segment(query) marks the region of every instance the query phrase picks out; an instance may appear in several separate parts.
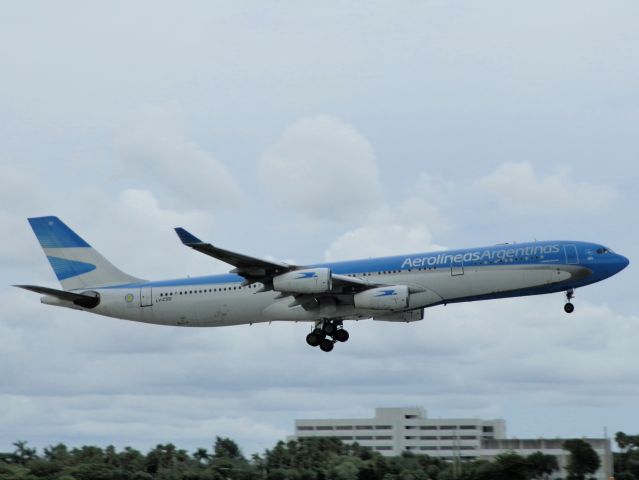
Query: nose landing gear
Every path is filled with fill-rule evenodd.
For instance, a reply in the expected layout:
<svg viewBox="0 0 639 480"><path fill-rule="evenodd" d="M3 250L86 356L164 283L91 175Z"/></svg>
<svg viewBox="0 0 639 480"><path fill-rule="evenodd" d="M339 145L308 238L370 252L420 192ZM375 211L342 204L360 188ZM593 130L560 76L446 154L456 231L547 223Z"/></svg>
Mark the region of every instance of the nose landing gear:
<svg viewBox="0 0 639 480"><path fill-rule="evenodd" d="M566 291L566 302L564 306L564 311L567 313L571 313L573 312L575 308L573 304L571 301L574 297L574 289L570 289Z"/></svg>
<svg viewBox="0 0 639 480"><path fill-rule="evenodd" d="M346 342L349 338L349 333L344 329L341 320L323 320L318 322L317 322L313 330L306 337L307 344L313 347L319 346L322 351L329 352L333 350L335 342Z"/></svg>

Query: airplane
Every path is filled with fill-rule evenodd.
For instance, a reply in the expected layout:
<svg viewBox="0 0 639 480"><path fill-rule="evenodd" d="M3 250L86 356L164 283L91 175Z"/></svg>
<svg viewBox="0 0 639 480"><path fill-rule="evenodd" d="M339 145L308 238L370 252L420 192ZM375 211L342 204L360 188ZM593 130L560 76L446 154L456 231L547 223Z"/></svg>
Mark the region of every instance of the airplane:
<svg viewBox="0 0 639 480"><path fill-rule="evenodd" d="M357 260L301 265L265 260L223 249L202 241L181 227L174 229L183 245L235 267L227 274L154 281L143 280L120 271L57 217L47 216L27 219L63 289L31 285L14 285L40 294L42 304L65 307L117 318L153 324L192 327L214 327L277 321L309 322L311 327L306 339L308 345L329 353L337 342L345 342L350 338L343 321L366 319L394 322L422 321L426 307L472 301L565 292L564 312L573 313L574 290L603 280L616 274L629 265L629 259L600 244L578 241L539 241Z"/></svg>

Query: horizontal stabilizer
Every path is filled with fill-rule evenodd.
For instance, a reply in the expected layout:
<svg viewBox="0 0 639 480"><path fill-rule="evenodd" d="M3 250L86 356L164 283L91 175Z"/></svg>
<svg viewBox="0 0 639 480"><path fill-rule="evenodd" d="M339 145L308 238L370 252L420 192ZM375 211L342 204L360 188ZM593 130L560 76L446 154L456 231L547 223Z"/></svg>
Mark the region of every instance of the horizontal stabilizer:
<svg viewBox="0 0 639 480"><path fill-rule="evenodd" d="M100 300L99 296L96 292L95 296L76 293L39 286L29 285L13 285L16 287L31 291L37 293L54 297L64 301L68 301L80 306L87 308L93 308L99 304Z"/></svg>

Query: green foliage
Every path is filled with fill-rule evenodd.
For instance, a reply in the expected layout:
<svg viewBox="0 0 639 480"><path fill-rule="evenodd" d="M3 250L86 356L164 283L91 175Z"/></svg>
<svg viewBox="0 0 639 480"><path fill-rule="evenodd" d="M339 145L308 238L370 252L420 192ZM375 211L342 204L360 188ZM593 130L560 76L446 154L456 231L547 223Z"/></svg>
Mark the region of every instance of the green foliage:
<svg viewBox="0 0 639 480"><path fill-rule="evenodd" d="M28 442L24 441L18 441L13 443L15 450L13 453L14 462L23 465L32 459L36 458L36 450L32 448L27 447Z"/></svg>
<svg viewBox="0 0 639 480"><path fill-rule="evenodd" d="M619 480L639 480L639 435L628 435L623 432L616 432L615 439L621 451L619 454L615 454L615 477Z"/></svg>
<svg viewBox="0 0 639 480"><path fill-rule="evenodd" d="M568 480L585 480L587 474L591 474L596 472L600 466L600 459L590 444L580 439L566 440L563 445L564 449L570 452L570 456L567 467L568 475Z"/></svg>
<svg viewBox="0 0 639 480"><path fill-rule="evenodd" d="M559 470L558 462L556 456L544 454L541 452L535 452L527 457L526 459L529 472L534 479L548 479L552 473Z"/></svg>
<svg viewBox="0 0 639 480"><path fill-rule="evenodd" d="M14 443L14 452L0 454L0 480L548 480L556 476L558 465L555 457L537 452L527 457L511 452L497 456L493 461L479 460L454 463L438 458L406 452L398 457L387 457L357 444L348 445L335 438L306 438L285 442L281 441L262 455L255 454L249 459L244 457L237 443L228 438L216 437L211 451L201 447L190 453L170 443L158 445L144 454L130 447L118 451L115 447L84 446L70 449L61 443L44 448L42 457L24 441ZM597 470L600 461L590 445L581 440L569 440L563 446L571 452L569 479L578 480ZM617 440L624 445L622 455L639 451L638 438L619 434ZM619 472L618 480L639 480L632 471Z"/></svg>

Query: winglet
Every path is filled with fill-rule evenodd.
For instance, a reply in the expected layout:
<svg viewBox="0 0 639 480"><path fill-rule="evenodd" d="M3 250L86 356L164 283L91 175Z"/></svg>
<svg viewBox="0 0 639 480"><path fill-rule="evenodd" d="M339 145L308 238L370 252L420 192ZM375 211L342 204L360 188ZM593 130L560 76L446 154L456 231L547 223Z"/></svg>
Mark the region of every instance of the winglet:
<svg viewBox="0 0 639 480"><path fill-rule="evenodd" d="M203 243L202 241L181 227L174 228L182 243L186 245L199 244Z"/></svg>

